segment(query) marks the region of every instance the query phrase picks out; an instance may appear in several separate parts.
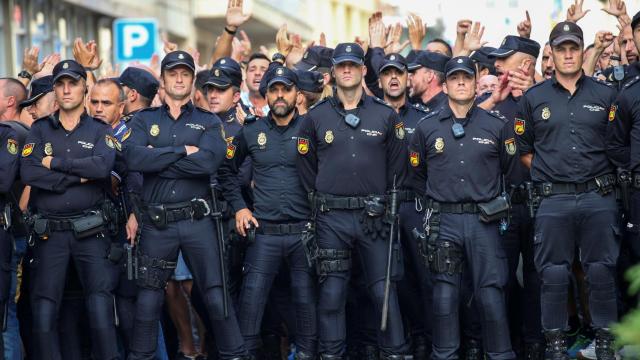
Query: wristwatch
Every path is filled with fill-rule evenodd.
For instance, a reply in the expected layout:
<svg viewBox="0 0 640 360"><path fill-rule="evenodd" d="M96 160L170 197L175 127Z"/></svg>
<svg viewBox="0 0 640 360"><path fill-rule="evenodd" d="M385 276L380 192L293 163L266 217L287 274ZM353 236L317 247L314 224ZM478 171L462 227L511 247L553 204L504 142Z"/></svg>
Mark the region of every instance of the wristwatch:
<svg viewBox="0 0 640 360"><path fill-rule="evenodd" d="M27 79L31 80L32 78L32 74L25 70L23 70L18 73L18 77Z"/></svg>

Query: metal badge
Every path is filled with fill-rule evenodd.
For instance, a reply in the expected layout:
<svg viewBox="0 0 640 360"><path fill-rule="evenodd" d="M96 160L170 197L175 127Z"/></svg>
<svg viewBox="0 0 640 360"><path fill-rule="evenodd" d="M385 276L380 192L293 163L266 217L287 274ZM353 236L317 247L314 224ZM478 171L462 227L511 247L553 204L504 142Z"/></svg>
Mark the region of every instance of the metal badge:
<svg viewBox="0 0 640 360"><path fill-rule="evenodd" d="M542 119L547 120L550 118L551 114L549 107L544 107L541 114Z"/></svg>
<svg viewBox="0 0 640 360"><path fill-rule="evenodd" d="M445 145L443 138L440 137L436 139L434 146L436 153L443 153Z"/></svg>
<svg viewBox="0 0 640 360"><path fill-rule="evenodd" d="M281 68L277 69L276 73L279 75L282 75L283 74L283 70L284 69Z"/></svg>
<svg viewBox="0 0 640 360"><path fill-rule="evenodd" d="M62 69L66 69L70 66L69 65L67 62L65 62L62 67L64 68Z"/></svg>
<svg viewBox="0 0 640 360"><path fill-rule="evenodd" d="M220 62L220 64L225 64L226 62L225 58L224 60L223 58Z"/></svg>
<svg viewBox="0 0 640 360"><path fill-rule="evenodd" d="M325 141L327 144L331 144L333 142L334 138L334 136L332 130L327 130L324 137Z"/></svg>
<svg viewBox="0 0 640 360"><path fill-rule="evenodd" d="M403 140L405 137L405 131L403 123L400 123L395 126L395 132L396 136L399 140Z"/></svg>
<svg viewBox="0 0 640 360"><path fill-rule="evenodd" d="M566 32L568 32L570 29L569 25L567 24L566 23L563 27L563 30Z"/></svg>
<svg viewBox="0 0 640 360"><path fill-rule="evenodd" d="M183 54L179 54L178 57L178 59L184 59L184 55Z"/></svg>
<svg viewBox="0 0 640 360"><path fill-rule="evenodd" d="M158 125L157 124L153 124L150 129L150 135L154 136L154 137L159 135L160 130Z"/></svg>
<svg viewBox="0 0 640 360"><path fill-rule="evenodd" d="M263 132L262 132L258 134L257 141L258 145L262 147L267 143L267 138L265 133Z"/></svg>
<svg viewBox="0 0 640 360"><path fill-rule="evenodd" d="M47 142L44 147L44 152L46 156L50 156L54 154L53 153L52 144L48 142Z"/></svg>
<svg viewBox="0 0 640 360"><path fill-rule="evenodd" d="M214 72L215 76L220 76L220 74L219 69L215 69Z"/></svg>

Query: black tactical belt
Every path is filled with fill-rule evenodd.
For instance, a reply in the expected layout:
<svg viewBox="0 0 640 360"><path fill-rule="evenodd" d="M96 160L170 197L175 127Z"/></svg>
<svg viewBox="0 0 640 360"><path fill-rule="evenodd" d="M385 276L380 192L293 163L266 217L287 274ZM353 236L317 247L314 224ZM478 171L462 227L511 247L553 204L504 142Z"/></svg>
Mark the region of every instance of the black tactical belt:
<svg viewBox="0 0 640 360"><path fill-rule="evenodd" d="M616 179L614 175L608 174L583 183L539 183L534 186L537 193L543 196L547 196L559 194L576 194L589 192L602 189L604 183L612 185L616 183Z"/></svg>
<svg viewBox="0 0 640 360"><path fill-rule="evenodd" d="M413 201L414 201L417 196L417 195L414 191L410 190L402 190L398 191L398 201L402 202Z"/></svg>
<svg viewBox="0 0 640 360"><path fill-rule="evenodd" d="M284 223L278 224L261 222L259 227L256 228L256 232L260 234L269 235L280 235L301 234L306 228L306 222L300 223Z"/></svg>
<svg viewBox="0 0 640 360"><path fill-rule="evenodd" d="M190 219L193 219L194 213L194 204L191 200L187 202L174 203L168 204L164 204L165 213L167 222L173 222ZM212 208L211 200L207 199L196 199L199 201L205 202L208 209ZM150 206L142 207L146 212ZM205 214L206 216L210 214Z"/></svg>
<svg viewBox="0 0 640 360"><path fill-rule="evenodd" d="M335 209L351 210L360 209L364 208L367 197L331 197L320 195L316 201L316 205L319 210L324 211Z"/></svg>
<svg viewBox="0 0 640 360"><path fill-rule="evenodd" d="M84 217L84 215L77 215L79 216L59 217L45 217L47 220L48 231L69 231L73 230L73 221Z"/></svg>
<svg viewBox="0 0 640 360"><path fill-rule="evenodd" d="M436 202L432 200L427 202L426 208L434 209L434 212L446 213L455 214L471 214L478 213L479 209L476 203L452 203Z"/></svg>

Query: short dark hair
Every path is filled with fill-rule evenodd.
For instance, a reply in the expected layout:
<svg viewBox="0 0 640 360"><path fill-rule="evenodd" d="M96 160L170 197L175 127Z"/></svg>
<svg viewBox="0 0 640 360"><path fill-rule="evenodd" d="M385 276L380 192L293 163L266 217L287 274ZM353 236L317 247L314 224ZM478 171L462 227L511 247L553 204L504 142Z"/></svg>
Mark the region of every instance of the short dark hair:
<svg viewBox="0 0 640 360"><path fill-rule="evenodd" d="M447 56L452 57L452 48L448 42L443 39L439 38L435 38L428 42L429 43L435 43L433 42L439 43L443 45L447 48Z"/></svg>
<svg viewBox="0 0 640 360"><path fill-rule="evenodd" d="M115 86L118 90L118 102L124 102L126 99L126 94L125 94L123 86L116 79L112 78L104 78L97 81L94 86L111 85Z"/></svg>
<svg viewBox="0 0 640 360"><path fill-rule="evenodd" d="M3 87L3 94L5 97L14 96L16 99L16 103L19 103L27 99L28 95L28 91L26 87L18 80L14 78L8 77L4 77L0 79L6 81L6 83Z"/></svg>
<svg viewBox="0 0 640 360"><path fill-rule="evenodd" d="M247 62L247 64L251 63L254 60L258 59L262 59L267 61L271 64L271 60L265 55L261 53L253 53L249 58L249 59Z"/></svg>

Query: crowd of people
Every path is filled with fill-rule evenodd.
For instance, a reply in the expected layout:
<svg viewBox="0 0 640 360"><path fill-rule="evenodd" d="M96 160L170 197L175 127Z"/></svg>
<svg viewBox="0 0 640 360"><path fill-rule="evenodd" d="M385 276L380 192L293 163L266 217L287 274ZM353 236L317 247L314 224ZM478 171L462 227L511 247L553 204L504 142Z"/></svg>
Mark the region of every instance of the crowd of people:
<svg viewBox="0 0 640 360"><path fill-rule="evenodd" d="M402 41L403 25L384 23L380 11L370 15L367 34L329 48L325 36L306 44L283 25L275 36L276 51L261 46L257 52L242 27L249 19L240 0L229 0L225 20L210 60L164 39L164 56L154 56L149 65L135 63L120 71L103 64L95 41L74 40L72 60L26 48L18 77L0 77L0 314L0 354L6 359L178 359L268 360L479 359L638 359L631 346L616 347L612 326L637 305L622 274L640 259L640 151L640 102L634 94L640 90L640 12L630 17L623 0L608 0L603 10L618 20L618 30L584 34L578 23L591 11L576 0L542 43L530 38L535 21L529 15L495 48L483 41L484 26L478 21L458 20L454 45L438 38L425 42L428 28L417 14L407 17L408 40Z"/></svg>

